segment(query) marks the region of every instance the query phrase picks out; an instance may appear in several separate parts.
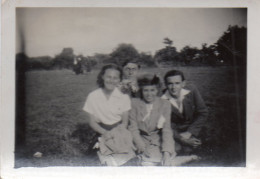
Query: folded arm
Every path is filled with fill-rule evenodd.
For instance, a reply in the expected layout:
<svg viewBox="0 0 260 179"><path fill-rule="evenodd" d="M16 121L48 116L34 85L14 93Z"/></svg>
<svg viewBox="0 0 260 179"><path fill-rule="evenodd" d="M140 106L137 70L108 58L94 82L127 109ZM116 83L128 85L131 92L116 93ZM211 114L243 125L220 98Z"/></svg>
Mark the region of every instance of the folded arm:
<svg viewBox="0 0 260 179"><path fill-rule="evenodd" d="M129 118L128 120L129 116L129 112L127 111L125 112L123 112L122 117L122 126L126 128L127 128L127 127L129 123Z"/></svg>

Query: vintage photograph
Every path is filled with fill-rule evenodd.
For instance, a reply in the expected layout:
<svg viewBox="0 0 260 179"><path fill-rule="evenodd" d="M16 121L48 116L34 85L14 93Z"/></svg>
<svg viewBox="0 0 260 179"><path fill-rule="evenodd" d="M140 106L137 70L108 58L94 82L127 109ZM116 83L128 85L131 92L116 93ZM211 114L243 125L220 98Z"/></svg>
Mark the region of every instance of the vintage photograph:
<svg viewBox="0 0 260 179"><path fill-rule="evenodd" d="M118 7L16 7L15 12L16 33L15 80L15 168L28 167L77 166L133 166L238 167L246 167L246 149L247 65L247 8L214 8Z"/></svg>

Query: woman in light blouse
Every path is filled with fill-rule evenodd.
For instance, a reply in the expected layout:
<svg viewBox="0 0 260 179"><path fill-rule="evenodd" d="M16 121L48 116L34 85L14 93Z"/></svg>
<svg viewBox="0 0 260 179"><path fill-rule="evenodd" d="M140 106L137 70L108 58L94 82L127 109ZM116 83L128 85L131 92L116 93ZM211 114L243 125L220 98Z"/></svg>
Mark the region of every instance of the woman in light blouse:
<svg viewBox="0 0 260 179"><path fill-rule="evenodd" d="M122 165L131 159L135 157L133 149L131 133L126 129L128 124L128 112L131 107L131 102L129 96L120 92L117 88L118 83L122 80L122 72L121 68L115 65L111 64L103 67L99 73L97 81L99 88L90 93L88 96L83 109L88 114L89 122L90 127L95 131L100 134L99 142L97 145L99 149L98 153L101 163L105 165L116 166Z"/></svg>

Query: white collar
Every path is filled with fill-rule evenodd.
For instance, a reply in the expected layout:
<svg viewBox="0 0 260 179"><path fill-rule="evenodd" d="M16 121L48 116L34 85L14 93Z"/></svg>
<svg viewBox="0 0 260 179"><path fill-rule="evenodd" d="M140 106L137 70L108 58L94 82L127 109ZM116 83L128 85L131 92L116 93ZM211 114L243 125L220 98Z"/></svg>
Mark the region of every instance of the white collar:
<svg viewBox="0 0 260 179"><path fill-rule="evenodd" d="M180 106L178 106L177 101L176 99L171 96L168 90L167 90L163 96L160 98L164 99L169 100L170 103L179 110L180 113L184 112L183 111L183 104L182 102L186 95L190 93L190 91L185 89L181 89L180 94Z"/></svg>
<svg viewBox="0 0 260 179"><path fill-rule="evenodd" d="M190 93L190 90L185 89L181 89L180 94L180 99L183 100L186 95ZM174 100L175 98L174 99L170 94L168 90L167 90L161 98L164 99L165 99L169 100L173 98Z"/></svg>
<svg viewBox="0 0 260 179"><path fill-rule="evenodd" d="M116 87L113 91L111 95L111 96L116 97L121 97L122 94L120 90Z"/></svg>
<svg viewBox="0 0 260 179"><path fill-rule="evenodd" d="M117 87L116 87L111 94L109 98L110 99L111 97L115 98L113 97L120 98L122 94ZM102 95L106 96L105 95L103 91L102 88L100 88L100 93L101 91Z"/></svg>

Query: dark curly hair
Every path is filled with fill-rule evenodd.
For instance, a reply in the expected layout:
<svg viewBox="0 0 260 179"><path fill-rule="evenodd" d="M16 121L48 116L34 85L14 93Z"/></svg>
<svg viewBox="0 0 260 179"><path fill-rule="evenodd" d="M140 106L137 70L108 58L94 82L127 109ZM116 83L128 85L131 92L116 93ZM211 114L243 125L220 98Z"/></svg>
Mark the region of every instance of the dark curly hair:
<svg viewBox="0 0 260 179"><path fill-rule="evenodd" d="M160 87L161 86L160 79L159 77L153 74L147 73L149 74L145 74L141 76L137 79L137 81L139 88L142 88L143 86L156 85L158 87Z"/></svg>
<svg viewBox="0 0 260 179"><path fill-rule="evenodd" d="M164 82L166 86L167 84L167 78L170 77L175 76L179 76L177 75L181 76L183 82L185 79L183 72L176 70L171 70L167 72L164 77Z"/></svg>
<svg viewBox="0 0 260 179"><path fill-rule="evenodd" d="M139 94L141 99L143 99L142 88L142 87L147 86L154 85L156 86L158 90L158 94L156 95L160 95L161 93L161 85L160 78L156 75L148 73L146 74L145 74L141 76L137 79L137 83L139 87Z"/></svg>
<svg viewBox="0 0 260 179"><path fill-rule="evenodd" d="M98 75L97 80L97 85L101 88L105 87L104 86L104 82L103 78L102 78L105 73L106 70L109 69L113 69L119 71L120 75L119 78L120 76L120 81L121 81L123 77L123 73L121 67L118 66L114 64L109 64L104 66L103 66L101 70Z"/></svg>

